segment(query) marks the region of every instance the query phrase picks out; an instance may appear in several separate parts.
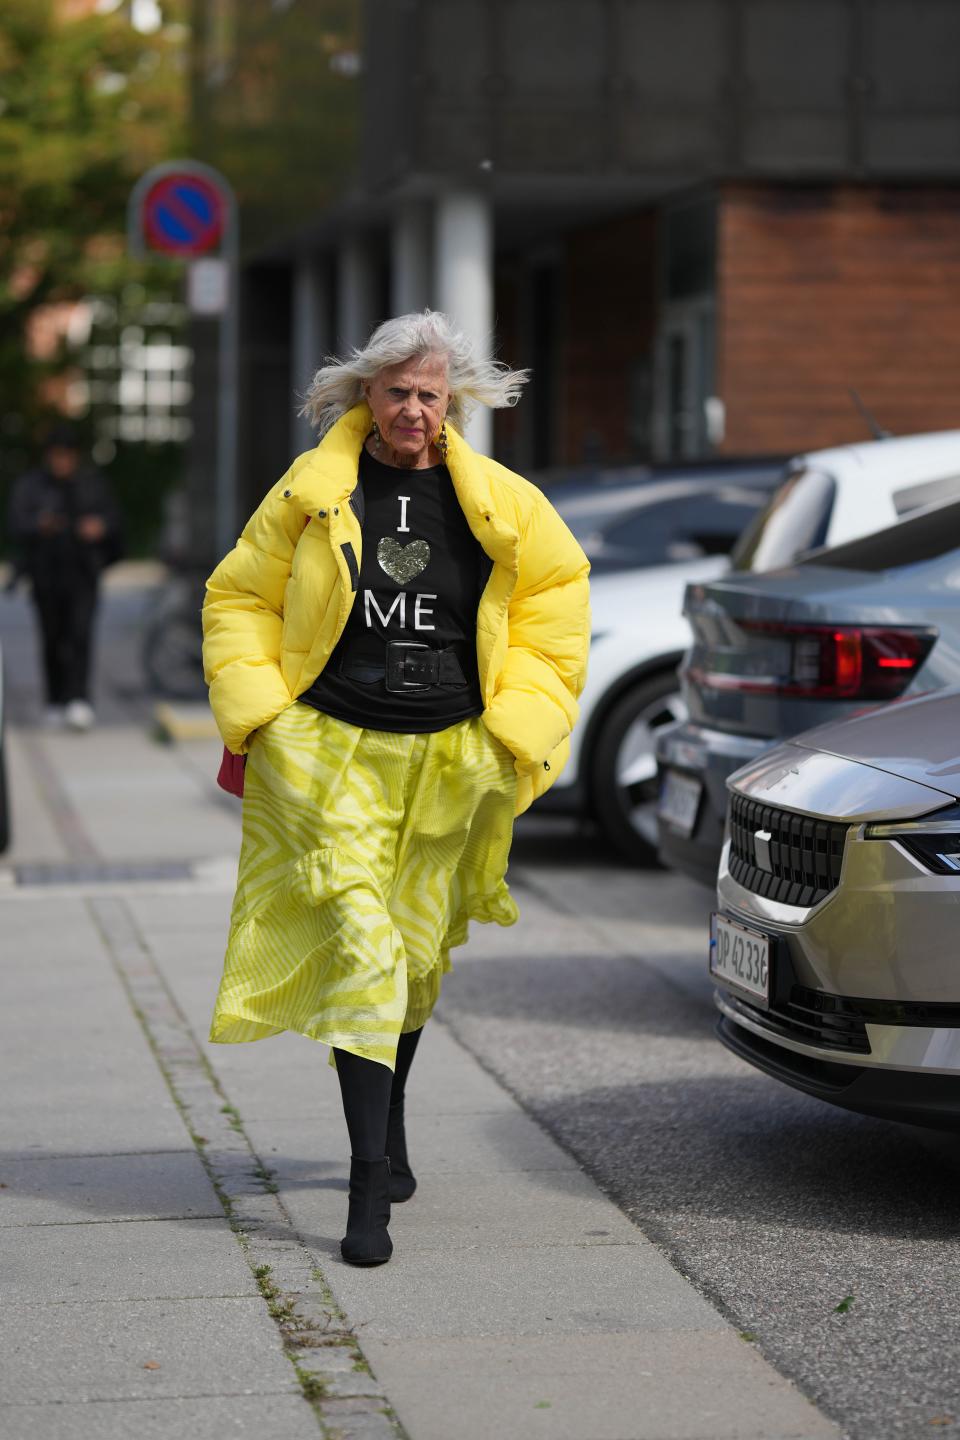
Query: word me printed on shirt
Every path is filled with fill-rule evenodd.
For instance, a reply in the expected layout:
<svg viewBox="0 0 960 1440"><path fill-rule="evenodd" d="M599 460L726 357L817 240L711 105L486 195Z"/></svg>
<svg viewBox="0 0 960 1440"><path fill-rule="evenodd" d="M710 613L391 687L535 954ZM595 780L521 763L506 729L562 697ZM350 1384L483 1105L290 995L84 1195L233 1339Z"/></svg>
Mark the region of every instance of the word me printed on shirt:
<svg viewBox="0 0 960 1440"><path fill-rule="evenodd" d="M412 628L416 631L430 631L436 628L431 619L435 611L427 602L437 601L437 594L421 592L411 596L412 604L408 609L408 591L400 590L384 614L373 590L366 588L364 592L364 619L368 630L374 627L373 611L384 629L396 618L400 630L409 629L408 619L412 619ZM430 560L430 546L426 540L416 539L403 544L390 536L384 536L377 543L377 560L384 572L398 584L405 584L424 571ZM397 495L400 506L400 519L395 531L399 534L411 532L406 518L411 496Z"/></svg>

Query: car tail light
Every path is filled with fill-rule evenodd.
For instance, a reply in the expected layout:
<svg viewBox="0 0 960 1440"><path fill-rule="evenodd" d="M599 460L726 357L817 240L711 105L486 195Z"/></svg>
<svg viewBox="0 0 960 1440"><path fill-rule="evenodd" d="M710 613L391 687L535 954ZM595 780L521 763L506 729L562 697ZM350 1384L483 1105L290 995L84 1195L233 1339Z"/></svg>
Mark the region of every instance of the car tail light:
<svg viewBox="0 0 960 1440"><path fill-rule="evenodd" d="M891 700L902 694L920 668L936 640L936 632L928 629L837 625L795 625L783 623L739 620L740 629L771 642L771 654L779 641L778 653L789 658L777 664L777 673L735 673L692 666L688 678L705 688L788 695L801 697L861 700Z"/></svg>

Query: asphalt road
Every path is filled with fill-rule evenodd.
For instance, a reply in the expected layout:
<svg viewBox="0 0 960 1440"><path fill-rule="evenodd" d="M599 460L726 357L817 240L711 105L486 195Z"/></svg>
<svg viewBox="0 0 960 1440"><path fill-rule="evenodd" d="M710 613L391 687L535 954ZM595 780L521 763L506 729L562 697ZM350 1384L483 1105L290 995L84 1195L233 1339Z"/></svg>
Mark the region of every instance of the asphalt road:
<svg viewBox="0 0 960 1440"><path fill-rule="evenodd" d="M769 1359L858 1440L960 1434L960 1139L850 1115L776 1084L728 1054L713 1037L714 1015L705 967L708 892L671 874L629 870L573 824L530 818L519 826L509 878L520 903L544 920L517 928L509 960L485 957L483 933L458 955L441 1004L442 1017L480 1060L581 1163L620 1206ZM150 714L138 662L136 631L149 597L122 590L105 598L98 651L98 705L101 721L144 719ZM39 715L33 639L25 600L5 596L0 611L12 711L22 723Z"/></svg>

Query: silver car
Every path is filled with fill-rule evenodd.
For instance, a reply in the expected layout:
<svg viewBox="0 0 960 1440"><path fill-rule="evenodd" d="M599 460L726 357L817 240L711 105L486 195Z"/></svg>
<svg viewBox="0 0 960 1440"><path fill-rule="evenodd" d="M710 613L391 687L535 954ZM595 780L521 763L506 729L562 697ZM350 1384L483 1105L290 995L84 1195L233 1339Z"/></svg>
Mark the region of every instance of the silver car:
<svg viewBox="0 0 960 1440"><path fill-rule="evenodd" d="M693 643L680 669L687 720L658 733L660 856L668 864L713 886L722 842L728 775L780 740L863 707L960 683L960 545L960 501L924 508L889 528L805 556L788 568L768 573L733 573L687 589L684 609L693 631ZM956 484L960 487L960 446Z"/></svg>
<svg viewBox="0 0 960 1440"><path fill-rule="evenodd" d="M722 854L709 949L721 1039L728 1048L772 1077L839 1106L878 1116L949 1128L960 1127L960 686L819 727L767 752L730 777L727 831Z"/></svg>

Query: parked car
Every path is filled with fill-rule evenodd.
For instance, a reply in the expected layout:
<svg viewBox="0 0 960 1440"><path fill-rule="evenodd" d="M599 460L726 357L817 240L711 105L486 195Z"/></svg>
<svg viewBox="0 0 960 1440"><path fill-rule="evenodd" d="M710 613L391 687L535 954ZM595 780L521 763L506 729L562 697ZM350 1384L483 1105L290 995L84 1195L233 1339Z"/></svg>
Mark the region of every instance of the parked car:
<svg viewBox="0 0 960 1440"><path fill-rule="evenodd" d="M957 931L960 908L960 686L816 728L763 754L729 778L729 824L722 854L709 950L721 1039L728 1048L766 1074L836 1105L873 1115L939 1126L960 1127L960 969L957 964Z"/></svg>
<svg viewBox="0 0 960 1440"><path fill-rule="evenodd" d="M681 704L687 716L657 734L659 857L667 864L711 885L715 880L722 841L728 775L782 738L868 703L952 682L960 656L954 641L936 644L927 606L940 604L934 622L956 633L956 593L930 598L924 586L938 586L936 575L918 576L903 567L960 542L960 526L954 506L942 510L934 502L960 496L960 433L956 432L875 442L804 457L737 546L730 575L693 583L686 592L684 612L693 629L693 642L681 666ZM917 528L908 517L926 513L940 517ZM900 565L889 575L867 573ZM868 540L877 534L880 550Z"/></svg>
<svg viewBox="0 0 960 1440"><path fill-rule="evenodd" d="M739 536L783 479L785 460L777 457L741 460L727 459L658 467L635 467L570 476L545 486L550 499L591 559L594 572L655 565L713 554L728 555Z"/></svg>
<svg viewBox="0 0 960 1440"><path fill-rule="evenodd" d="M612 571L698 559L717 555L728 557L741 534L764 506L778 478L767 474L752 483L716 485L705 481L681 481L653 482L644 496L632 508L597 527L582 538L581 543L590 560L593 576Z"/></svg>
<svg viewBox="0 0 960 1440"><path fill-rule="evenodd" d="M656 765L653 740L659 728L682 717L675 669L689 640L689 627L680 614L685 584L717 577L729 567L727 555L746 518L757 513L782 474L768 461L750 470L722 464L698 467L698 476L645 483L627 509L610 504L612 519L580 528L580 538L594 562L591 590L593 629L588 682L581 700L581 719L573 735L570 761L554 786L537 805L542 810L592 816L624 856L643 863L656 859ZM572 516L562 500L559 509L570 524L583 521L586 510ZM597 496L583 493L577 503L596 505Z"/></svg>

